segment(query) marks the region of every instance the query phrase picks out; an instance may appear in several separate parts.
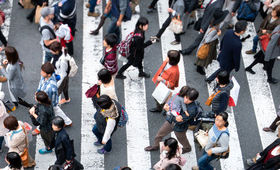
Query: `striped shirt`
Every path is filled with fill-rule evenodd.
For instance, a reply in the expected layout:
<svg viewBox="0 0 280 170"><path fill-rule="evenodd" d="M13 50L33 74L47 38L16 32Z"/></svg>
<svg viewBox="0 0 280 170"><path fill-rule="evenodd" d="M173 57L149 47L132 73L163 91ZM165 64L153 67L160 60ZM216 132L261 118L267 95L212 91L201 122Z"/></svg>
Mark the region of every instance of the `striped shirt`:
<svg viewBox="0 0 280 170"><path fill-rule="evenodd" d="M37 92L39 91L43 91L47 94L49 98L52 102L53 107L57 106L59 98L58 100L58 92L57 83L54 72L53 75L48 79L46 81L44 77L41 77L37 91Z"/></svg>

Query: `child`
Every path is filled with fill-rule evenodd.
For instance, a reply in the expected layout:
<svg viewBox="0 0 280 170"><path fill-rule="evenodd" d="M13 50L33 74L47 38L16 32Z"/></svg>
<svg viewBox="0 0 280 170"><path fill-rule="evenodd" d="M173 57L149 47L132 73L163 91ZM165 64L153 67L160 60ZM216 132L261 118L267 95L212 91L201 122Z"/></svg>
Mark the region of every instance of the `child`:
<svg viewBox="0 0 280 170"><path fill-rule="evenodd" d="M52 127L51 120L55 117L52 105L51 106L51 102L46 93L42 91L38 91L35 95L35 99L37 103L29 110L30 116L34 125L36 126L40 126L40 133L43 140L46 148L40 149L39 152L40 154L51 153L52 151L53 150L48 150L46 149L49 145L52 139L53 135L54 131L53 133Z"/></svg>
<svg viewBox="0 0 280 170"><path fill-rule="evenodd" d="M116 44L118 40L117 36L114 34L108 34L104 37L103 44L104 48L105 46L105 54L104 59L105 57L104 63L104 67L108 70L109 70L112 76L116 74L118 70L118 64L116 54Z"/></svg>
<svg viewBox="0 0 280 170"><path fill-rule="evenodd" d="M186 116L189 116L189 114L188 114L186 105L184 103L184 96L186 96L188 91L191 88L188 86L183 86L180 91L179 93L175 94L167 101L166 106L167 104L170 108L170 110L165 114L169 115L171 114L175 116L175 117L179 115L180 115L181 109L185 112Z"/></svg>
<svg viewBox="0 0 280 170"><path fill-rule="evenodd" d="M60 42L63 47L66 47L67 46L69 52L67 53L72 56L74 52L73 49L73 42L72 42L74 38L71 34L71 28L66 24L62 24L58 22L58 24L57 22L54 26L55 33L56 35L60 40Z"/></svg>

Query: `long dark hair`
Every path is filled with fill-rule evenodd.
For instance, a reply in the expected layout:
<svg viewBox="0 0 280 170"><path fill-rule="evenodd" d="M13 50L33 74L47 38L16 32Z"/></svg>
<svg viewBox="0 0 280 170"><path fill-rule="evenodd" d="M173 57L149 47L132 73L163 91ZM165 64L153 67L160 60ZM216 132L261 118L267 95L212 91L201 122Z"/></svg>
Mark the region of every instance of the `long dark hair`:
<svg viewBox="0 0 280 170"><path fill-rule="evenodd" d="M13 65L19 61L19 56L17 50L12 46L9 46L5 47L5 54L9 63L11 63Z"/></svg>
<svg viewBox="0 0 280 170"><path fill-rule="evenodd" d="M175 157L178 147L178 144L177 140L171 137L169 138L164 141L164 145L169 147L170 149L171 150L167 153L167 157L169 160L173 158L174 157Z"/></svg>
<svg viewBox="0 0 280 170"><path fill-rule="evenodd" d="M8 154L7 152L6 159L9 163L10 168L21 169L22 165L21 158L18 153L14 152L9 152Z"/></svg>
<svg viewBox="0 0 280 170"><path fill-rule="evenodd" d="M145 17L140 17L137 22L135 28L134 33L139 33L144 37L143 25L144 26L146 25L149 24L149 22L147 18ZM140 27L141 25L142 29Z"/></svg>

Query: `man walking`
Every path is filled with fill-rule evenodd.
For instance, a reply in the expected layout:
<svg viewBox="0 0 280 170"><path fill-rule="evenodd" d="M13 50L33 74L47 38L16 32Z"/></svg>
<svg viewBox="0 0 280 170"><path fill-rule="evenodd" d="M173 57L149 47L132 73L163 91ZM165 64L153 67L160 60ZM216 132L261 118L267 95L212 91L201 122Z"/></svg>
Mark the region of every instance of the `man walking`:
<svg viewBox="0 0 280 170"><path fill-rule="evenodd" d="M239 71L240 65L240 59L241 55L242 45L240 38L241 35L245 33L247 26L247 22L245 21L238 21L235 25L235 31L231 30L227 31L223 38L221 42L220 49L220 53L218 57L219 65L220 63L220 68L216 71L209 77L205 80L207 83L211 83L216 77L219 72L223 70L226 70L230 75L230 73L234 68L236 72Z"/></svg>

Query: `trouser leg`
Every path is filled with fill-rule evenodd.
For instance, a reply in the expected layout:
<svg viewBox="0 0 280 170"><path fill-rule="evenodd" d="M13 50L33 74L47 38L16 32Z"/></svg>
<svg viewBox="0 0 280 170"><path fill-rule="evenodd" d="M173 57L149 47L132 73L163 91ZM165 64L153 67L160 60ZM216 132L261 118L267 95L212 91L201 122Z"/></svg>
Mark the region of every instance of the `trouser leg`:
<svg viewBox="0 0 280 170"><path fill-rule="evenodd" d="M269 60L267 68L266 72L267 71L268 80L272 80L272 72L275 60L276 59L273 59Z"/></svg>
<svg viewBox="0 0 280 170"><path fill-rule="evenodd" d="M159 147L159 142L161 142L164 137L169 134L173 131L173 128L172 124L168 123L170 122L165 121L165 122L157 133L155 138L154 140L153 147Z"/></svg>
<svg viewBox="0 0 280 170"><path fill-rule="evenodd" d="M276 124L280 119L280 118L277 114L277 116L270 126L269 128L275 131L277 127Z"/></svg>
<svg viewBox="0 0 280 170"><path fill-rule="evenodd" d="M178 140L182 145L183 146L182 150L186 152L192 151L191 150L191 146L188 140L186 135L186 131L180 132L178 132L174 131L175 134Z"/></svg>
<svg viewBox="0 0 280 170"><path fill-rule="evenodd" d="M153 0L150 5L149 7L152 8L154 8L158 0Z"/></svg>
<svg viewBox="0 0 280 170"><path fill-rule="evenodd" d="M193 44L192 44L186 49L182 50L183 53L185 53L189 54L198 47L204 36L204 34L200 33L195 40Z"/></svg>
<svg viewBox="0 0 280 170"><path fill-rule="evenodd" d="M68 48L68 53L71 57L74 53L73 41L70 41L72 42L66 43L66 47Z"/></svg>
<svg viewBox="0 0 280 170"><path fill-rule="evenodd" d="M51 130L47 132L45 132L41 131L40 133L46 148L48 148L50 144L53 137L54 132L55 131Z"/></svg>
<svg viewBox="0 0 280 170"><path fill-rule="evenodd" d="M70 125L72 122L72 120L62 111L60 107L56 106L53 107L55 115L55 116L59 116L63 118L66 125Z"/></svg>
<svg viewBox="0 0 280 170"><path fill-rule="evenodd" d="M104 24L107 17L103 14L101 17L101 19L99 24L97 28L95 28L97 29L93 31L99 31L99 30Z"/></svg>
<svg viewBox="0 0 280 170"><path fill-rule="evenodd" d="M159 31L156 35L157 38L160 38L161 36L169 25L170 25L171 19L171 15L169 15L169 16L163 24Z"/></svg>
<svg viewBox="0 0 280 170"><path fill-rule="evenodd" d="M129 68L132 64L129 62L128 62L120 68L117 74L123 74L124 71Z"/></svg>

